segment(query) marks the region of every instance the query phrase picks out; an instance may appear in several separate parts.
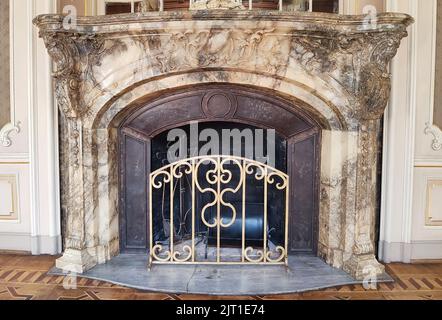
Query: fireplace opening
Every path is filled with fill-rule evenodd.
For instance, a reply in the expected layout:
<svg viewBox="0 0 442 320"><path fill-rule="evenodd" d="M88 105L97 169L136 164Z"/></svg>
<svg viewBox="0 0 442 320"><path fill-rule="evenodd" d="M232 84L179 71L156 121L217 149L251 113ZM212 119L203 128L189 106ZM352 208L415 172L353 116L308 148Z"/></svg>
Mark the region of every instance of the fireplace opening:
<svg viewBox="0 0 442 320"><path fill-rule="evenodd" d="M189 158L201 155L201 151L208 156L234 156L264 164L268 163L285 174L287 170L287 141L272 130L265 130L254 126L237 123L221 122L209 122L207 123L195 123L167 131L153 138L151 156L152 172L170 164L170 159L178 156L179 145L185 150L181 157ZM246 247L262 247L264 240L263 229L267 229L266 237L272 246L284 246L285 210L285 195L272 185L265 191L264 181L255 179L254 174L244 174L246 181L241 181L243 168L233 161L226 161L222 169L233 176L227 183L223 183L223 188L234 190L239 184L244 183L244 205L242 192L226 192L223 199L228 205L219 206L221 218L230 221L232 217L232 209L235 213L235 220L230 227L221 229L220 240L222 247L240 248L242 244L242 231L243 218L241 213L244 208L245 214L244 238ZM195 208L192 208L192 176L184 174L187 168L182 167L180 173L186 175L181 179L175 179L174 190L174 239L176 246L192 239L192 209L197 213L203 212L205 206L214 202L214 194L210 192L195 192ZM153 210L153 242L164 244L170 242L170 196L166 189L167 185L163 184L159 191L153 193L153 207L159 210ZM216 228L208 228L198 214L194 231L198 242L202 242L209 248L217 245ZM203 188L211 187L205 178L214 168L214 163L199 166L197 178ZM209 206L206 214L209 224L213 224L216 218L217 206ZM264 220L264 201L266 197L268 202L267 211L267 227Z"/></svg>
<svg viewBox="0 0 442 320"><path fill-rule="evenodd" d="M254 89L231 86L216 85L168 94L153 101L144 102L128 115L119 129L120 177L120 253L155 253L158 262L250 262L255 263L284 262L289 254L316 254L318 242L318 221L320 128L318 124L292 104L276 97L269 97ZM226 145L226 141L233 138L235 132L240 135L239 143L232 140ZM217 187L217 175L220 182Z"/></svg>

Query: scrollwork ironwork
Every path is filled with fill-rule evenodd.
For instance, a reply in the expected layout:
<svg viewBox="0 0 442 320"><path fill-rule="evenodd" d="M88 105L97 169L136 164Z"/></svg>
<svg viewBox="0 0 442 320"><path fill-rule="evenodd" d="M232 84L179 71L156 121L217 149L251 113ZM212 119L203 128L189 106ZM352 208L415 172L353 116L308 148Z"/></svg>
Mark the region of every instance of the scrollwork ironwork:
<svg viewBox="0 0 442 320"><path fill-rule="evenodd" d="M257 181L261 181L266 187L274 185L276 189L285 193L285 197L288 198L289 177L284 173L274 168L259 162L239 157L218 155L214 156L197 157L181 160L157 170L150 175L150 216L151 226L150 235L153 240L152 228L153 216L152 194L156 190L170 186L170 208L173 208L174 190L173 185L175 180L183 179L186 175L191 177L192 183L192 226L197 218L195 211L195 193L209 194L214 198L202 208L198 217L208 229L217 228L217 263L227 264L232 262L222 261L220 231L234 225L239 214L236 207L228 201L228 194L237 194L242 191L242 214L243 220L242 238L241 263L264 264L274 264L287 263L287 232L284 246L276 246L274 251L268 249L269 245L266 234L268 229L267 220L267 209L264 210L264 235L263 248L246 247L245 220L246 214L245 199L247 182L247 176L252 177ZM152 263L204 263L204 261L196 261L195 242L195 232L192 227L192 245L182 245L181 252L174 249L173 210L170 214L170 229L169 250L165 252L162 244L151 243L151 250L150 257ZM210 220L207 215L209 209L216 209L216 217ZM227 219L221 216L221 209L231 211L231 216ZM265 192L263 202L266 209L268 203L267 192ZM286 201L284 214L288 217L288 201ZM239 174L237 181L233 179L235 173ZM284 228L288 228L287 223Z"/></svg>

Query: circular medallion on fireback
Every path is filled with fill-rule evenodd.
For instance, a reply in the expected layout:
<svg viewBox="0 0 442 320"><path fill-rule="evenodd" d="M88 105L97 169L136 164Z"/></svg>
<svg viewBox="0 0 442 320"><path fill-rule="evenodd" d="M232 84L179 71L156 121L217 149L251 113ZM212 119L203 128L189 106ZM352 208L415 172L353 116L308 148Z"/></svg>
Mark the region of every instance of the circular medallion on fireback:
<svg viewBox="0 0 442 320"><path fill-rule="evenodd" d="M202 103L202 107L203 111L207 118L218 119L228 119L232 118L236 111L237 107L237 103L236 98L232 95L228 93L221 91L211 91L204 96Z"/></svg>

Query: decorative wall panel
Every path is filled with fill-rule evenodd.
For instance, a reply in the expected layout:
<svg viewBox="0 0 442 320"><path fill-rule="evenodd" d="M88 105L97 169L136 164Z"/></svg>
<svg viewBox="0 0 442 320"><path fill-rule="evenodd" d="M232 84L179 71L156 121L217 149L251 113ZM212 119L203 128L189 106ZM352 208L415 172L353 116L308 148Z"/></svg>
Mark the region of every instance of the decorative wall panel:
<svg viewBox="0 0 442 320"><path fill-rule="evenodd" d="M15 77L14 70L11 70L11 66L14 66L14 47L15 43L14 39L16 30L15 27L14 16L16 3L8 0L9 1L1 1L0 6L0 28L1 32L0 37L0 147L9 147L13 144L10 136L12 132L20 133L21 122L16 120L15 99L14 87L14 81Z"/></svg>
<svg viewBox="0 0 442 320"><path fill-rule="evenodd" d="M442 130L442 0L437 0L437 13L436 42L436 46L435 81L434 111L434 124Z"/></svg>
<svg viewBox="0 0 442 320"><path fill-rule="evenodd" d="M431 251L411 252L411 260L416 259L442 259L442 251L440 250L442 229L442 168L434 167L419 167L414 169L413 211L413 217L411 222L412 230L411 244L416 243L423 243L428 242L427 244L431 246L437 244L439 245L439 250L436 256ZM424 257L428 252L428 258Z"/></svg>
<svg viewBox="0 0 442 320"><path fill-rule="evenodd" d="M427 193L426 214L426 226L442 226L442 180L429 180L427 183Z"/></svg>
<svg viewBox="0 0 442 320"><path fill-rule="evenodd" d="M17 199L17 175L0 175L0 221L5 220L18 220Z"/></svg>
<svg viewBox="0 0 442 320"><path fill-rule="evenodd" d="M0 129L4 126L11 121L10 116L11 112L10 111L11 104L10 106L10 34L9 5L9 1L2 0L0 3L0 72Z"/></svg>

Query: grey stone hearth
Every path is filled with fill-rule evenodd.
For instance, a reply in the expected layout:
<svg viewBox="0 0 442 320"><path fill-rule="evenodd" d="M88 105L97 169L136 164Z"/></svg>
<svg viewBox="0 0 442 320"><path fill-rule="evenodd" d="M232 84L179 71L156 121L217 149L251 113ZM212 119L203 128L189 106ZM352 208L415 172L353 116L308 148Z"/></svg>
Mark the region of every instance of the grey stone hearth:
<svg viewBox="0 0 442 320"><path fill-rule="evenodd" d="M98 266L80 276L91 279L106 281L116 284L147 291L182 294L229 295L267 295L297 293L328 288L342 285L359 284L363 281L358 281L342 271L331 267L317 257L309 256L290 256L289 261L289 270L282 266L217 266L201 265L197 266L185 265L174 266L170 265L154 266L151 271L146 270L148 255L119 255L106 264ZM378 282L390 282L394 280L385 273L380 275L375 279L369 279L371 284ZM50 271L50 275L67 275L62 270L55 268Z"/></svg>

